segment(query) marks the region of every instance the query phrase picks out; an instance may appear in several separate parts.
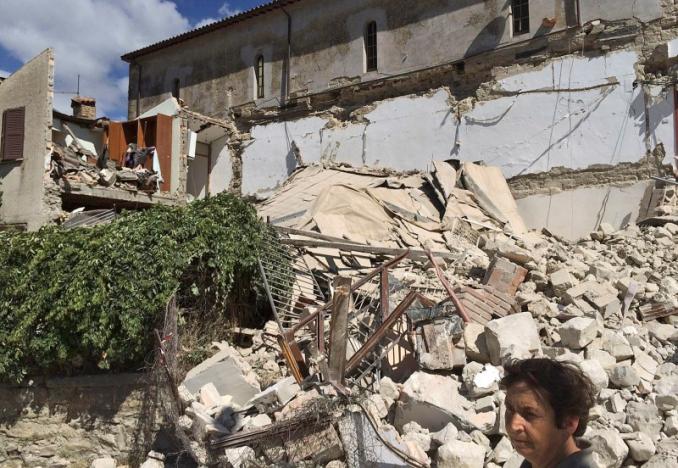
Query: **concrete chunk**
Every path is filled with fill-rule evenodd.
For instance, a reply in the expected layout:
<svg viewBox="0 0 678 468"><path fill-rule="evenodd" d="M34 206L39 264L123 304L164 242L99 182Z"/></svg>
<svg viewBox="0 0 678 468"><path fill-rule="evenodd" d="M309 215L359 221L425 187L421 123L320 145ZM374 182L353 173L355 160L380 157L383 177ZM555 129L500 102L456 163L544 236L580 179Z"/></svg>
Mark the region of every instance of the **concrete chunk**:
<svg viewBox="0 0 678 468"><path fill-rule="evenodd" d="M578 350L583 348L589 344L597 336L598 326L596 320L584 317L576 317L564 323L558 330L563 345L569 348Z"/></svg>
<svg viewBox="0 0 678 468"><path fill-rule="evenodd" d="M485 452L484 448L472 442L464 442L455 440L443 445L438 449L437 460L437 466L440 468L482 468L484 464Z"/></svg>
<svg viewBox="0 0 678 468"><path fill-rule="evenodd" d="M526 312L507 316L499 319L493 320L487 323L485 336L491 363L495 365L501 365L506 359L513 358L525 358L537 355L541 355L541 344L536 324L530 313Z"/></svg>
<svg viewBox="0 0 678 468"><path fill-rule="evenodd" d="M489 362L489 350L488 352L485 336L485 328L483 325L473 322L466 324L463 335L467 356L470 361L476 361L480 363L484 363Z"/></svg>
<svg viewBox="0 0 678 468"><path fill-rule="evenodd" d="M597 458L600 466L607 468L617 468L621 467L628 454L629 450L626 444L617 431L613 430L600 430L598 431L592 431L589 436L588 430L586 435L591 443L595 458Z"/></svg>
<svg viewBox="0 0 678 468"><path fill-rule="evenodd" d="M640 377L634 368L628 364L617 364L611 371L610 376L610 382L618 387L624 388L627 387L633 387L639 384L641 381Z"/></svg>
<svg viewBox="0 0 678 468"><path fill-rule="evenodd" d="M637 402L630 402L626 407L625 412L627 416L626 421L635 431L645 433L651 436L653 440L657 440L663 424L659 414L658 408L653 403Z"/></svg>
<svg viewBox="0 0 678 468"><path fill-rule="evenodd" d="M236 355L234 350L221 350L188 372L182 384L190 393L197 394L204 385L212 383L220 395L231 395L235 404L242 406L260 391L259 383L250 371L249 365Z"/></svg>
<svg viewBox="0 0 678 468"><path fill-rule="evenodd" d="M468 409L473 405L459 393L460 383L450 377L418 371L412 374L405 383L401 392L399 400L396 405L395 416L395 425L399 430L407 423L413 421L432 432L438 431L451 422L459 427L464 425L468 419ZM471 430L476 427L466 427Z"/></svg>

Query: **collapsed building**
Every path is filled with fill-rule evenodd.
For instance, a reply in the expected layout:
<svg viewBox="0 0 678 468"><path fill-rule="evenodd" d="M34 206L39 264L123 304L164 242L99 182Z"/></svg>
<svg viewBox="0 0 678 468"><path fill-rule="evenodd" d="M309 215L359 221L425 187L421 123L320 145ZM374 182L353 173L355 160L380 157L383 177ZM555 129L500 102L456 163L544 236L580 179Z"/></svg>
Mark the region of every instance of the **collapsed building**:
<svg viewBox="0 0 678 468"><path fill-rule="evenodd" d="M273 1L254 9L122 56L130 63L129 118L135 117L171 96L182 99L191 110L234 121L238 130L227 143L231 163L203 173L246 196L266 197L300 166L316 163L379 167L401 171L428 169L432 160L482 161L500 167L516 198L521 213L529 228L546 228L574 240L607 221L616 227L643 217L654 183L650 176L664 177L675 154L674 75L676 24L674 2L660 0L593 2L562 0L494 2L418 2L414 5L388 1L325 2L320 9L315 1Z"/></svg>
<svg viewBox="0 0 678 468"><path fill-rule="evenodd" d="M96 116L96 99L77 95L71 100L72 116L53 109L54 56L51 49L47 49L4 80L0 89L0 116L2 152L0 158L0 228L34 230L49 223L62 223L66 226L77 226L110 220L121 209L142 209L156 204L177 205L227 189L218 181L198 180L192 175L201 164L220 164L219 156L232 130L232 123L193 112L172 98L129 121L118 121Z"/></svg>
<svg viewBox="0 0 678 468"><path fill-rule="evenodd" d="M506 434L502 366L508 359L541 356L578 363L599 390L586 437L594 445L599 466L671 466L678 463L677 277L678 199L669 174L676 145L674 70L678 12L672 2L659 0L581 2L577 1L446 2L342 1L279 0L123 56L130 64L129 122L110 132L125 136L151 115L169 115L180 129L172 134L181 145L171 170L183 189L198 197L226 190L257 200L258 213L272 225L269 247L259 264L273 319L259 330L235 328L232 343L213 343L214 354L184 374L173 368L178 347L176 323L169 319L158 338L163 371L167 376L169 417L182 444L180 452L197 463L230 466L362 466L519 467L521 462ZM166 455L153 450L143 467L163 466ZM116 459L97 459L94 466L115 466ZM101 456L115 452L108 446L95 450ZM130 437L116 427L116 442ZM191 130L200 137L193 152Z"/></svg>

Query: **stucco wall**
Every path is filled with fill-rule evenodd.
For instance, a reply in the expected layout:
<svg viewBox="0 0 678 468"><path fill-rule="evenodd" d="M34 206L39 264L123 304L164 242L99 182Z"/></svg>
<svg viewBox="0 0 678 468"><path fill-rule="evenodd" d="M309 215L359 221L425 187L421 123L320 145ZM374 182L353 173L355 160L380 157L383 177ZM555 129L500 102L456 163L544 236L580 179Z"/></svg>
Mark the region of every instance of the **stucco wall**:
<svg viewBox="0 0 678 468"><path fill-rule="evenodd" d="M639 211L647 189L655 184L651 181L642 181L637 183L620 186L611 186L583 187L572 190L564 191L548 195L534 195L516 200L519 211L529 229L540 229L544 226L552 232L570 240L576 240L586 237L591 232L596 230L602 222L608 223L617 228L622 228L628 224L638 221Z"/></svg>
<svg viewBox="0 0 678 468"><path fill-rule="evenodd" d="M321 9L316 2L304 1L285 8L292 18L290 82L291 95L323 91L336 86L381 78L453 61L515 41L520 41L564 28L574 18L565 0L534 0L530 2L530 33L512 37L509 16L509 3L504 0L424 0L413 2L402 0L330 0L323 3ZM191 109L210 115L224 115L228 108L255 100L254 62L259 53L264 55L266 96L258 105L278 105L284 90L282 83L285 74L283 64L287 51L287 17L281 9L206 34L140 57L130 67L130 118L135 115L137 93L141 96L140 108L142 112L167 98L172 91L175 78L181 81L181 97ZM364 53L363 36L368 21L376 21L378 26L378 71L366 73L364 69ZM543 18L555 18L556 24L550 28L542 25Z"/></svg>
<svg viewBox="0 0 678 468"><path fill-rule="evenodd" d="M399 170L427 170L433 160L458 159L470 161L481 160L490 165L499 166L506 177L549 171L556 167L582 169L599 164L613 165L624 162L637 162L659 143L664 143L668 162L674 151L673 95L660 87L634 87L637 52L619 51L597 57L566 56L548 61L538 68L514 72L495 83L495 89L512 95L477 102L471 110L461 109L444 88L422 95L409 95L378 102L360 112L361 118L339 123L330 117L314 116L292 121L253 126L250 143L243 152L243 194L264 196L284 181L297 165L291 142L298 146L303 164L324 160L360 165L379 166ZM650 133L645 129L647 113Z"/></svg>
<svg viewBox="0 0 678 468"><path fill-rule="evenodd" d="M590 21L598 19L610 21L636 17L640 20L645 22L661 18L662 14L661 0L635 0L631 1L609 0L583 0L579 2L580 4L580 14L582 23L586 23Z"/></svg>
<svg viewBox="0 0 678 468"><path fill-rule="evenodd" d="M44 209L43 199L44 193L45 161L49 156L51 149L51 135L54 65L53 53L51 49L47 49L4 80L0 88L0 129L2 124L2 112L7 109L25 106L24 158L20 161L0 161L0 189L3 193L0 211L0 224L17 224L24 225L30 230L38 229L46 220L47 216Z"/></svg>

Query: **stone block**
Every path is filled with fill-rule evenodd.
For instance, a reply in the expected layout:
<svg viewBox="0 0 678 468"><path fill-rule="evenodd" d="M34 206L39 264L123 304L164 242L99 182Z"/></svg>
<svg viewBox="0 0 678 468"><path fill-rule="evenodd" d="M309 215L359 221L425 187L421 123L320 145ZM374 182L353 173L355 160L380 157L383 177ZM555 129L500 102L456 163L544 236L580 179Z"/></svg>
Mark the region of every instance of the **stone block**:
<svg viewBox="0 0 678 468"><path fill-rule="evenodd" d="M102 458L98 458L92 461L90 468L117 468L117 463L115 459L111 457L104 457Z"/></svg>
<svg viewBox="0 0 678 468"><path fill-rule="evenodd" d="M437 432L431 433L432 442L440 446L457 439L459 431L456 426L452 423L448 423L444 428Z"/></svg>
<svg viewBox="0 0 678 468"><path fill-rule="evenodd" d="M485 328L483 325L473 322L466 324L463 335L467 358L471 361L476 361L482 363L489 362L489 352L487 348L485 336Z"/></svg>
<svg viewBox="0 0 678 468"><path fill-rule="evenodd" d="M493 320L487 323L485 337L491 363L495 365L501 365L506 359L515 358L525 358L537 355L541 355L541 343L536 324L530 313L526 312L507 316L499 319Z"/></svg>
<svg viewBox="0 0 678 468"><path fill-rule="evenodd" d="M564 268L553 272L549 277L549 281L553 289L554 294L558 297L562 296L571 288L573 288L576 283L576 281L572 276L568 269Z"/></svg>
<svg viewBox="0 0 678 468"><path fill-rule="evenodd" d="M663 411L669 411L678 408L678 374L671 374L663 376L654 383L654 390L656 393L655 401L658 407Z"/></svg>
<svg viewBox="0 0 678 468"><path fill-rule="evenodd" d="M628 403L625 410L627 416L625 422L632 427L634 431L642 432L652 437L653 440L657 440L663 424L657 407L653 403L639 402L632 402Z"/></svg>
<svg viewBox="0 0 678 468"><path fill-rule="evenodd" d="M607 387L609 383L609 379L607 374L605 370L598 360L590 359L589 360L585 360L580 363L580 366L582 370L591 380L595 386L599 391Z"/></svg>
<svg viewBox="0 0 678 468"><path fill-rule="evenodd" d="M209 382L201 387L199 391L200 398L200 402L208 408L215 406L220 405L221 401L221 396L213 383Z"/></svg>
<svg viewBox="0 0 678 468"><path fill-rule="evenodd" d="M594 453L594 457L597 459L599 466L606 468L617 468L621 467L628 454L629 450L626 444L617 431L613 430L599 430L595 431L587 431L586 436L590 442Z"/></svg>
<svg viewBox="0 0 678 468"><path fill-rule="evenodd" d="M623 335L619 333L607 332L603 337L602 349L614 357L617 362L625 360L633 357L633 350L628 341Z"/></svg>
<svg viewBox="0 0 678 468"><path fill-rule="evenodd" d="M610 382L616 386L621 388L637 386L641 381L640 377L634 368L628 364L616 364L609 374Z"/></svg>
<svg viewBox="0 0 678 468"><path fill-rule="evenodd" d="M564 323L558 330L563 345L569 348L577 350L585 347L597 336L598 330L598 325L595 319L583 317L576 317Z"/></svg>
<svg viewBox="0 0 678 468"><path fill-rule="evenodd" d="M629 449L629 454L633 461L640 463L642 463L650 459L655 453L656 449L655 445L650 437L643 433L637 433L635 439L626 439L626 443Z"/></svg>
<svg viewBox="0 0 678 468"><path fill-rule="evenodd" d="M437 466L440 468L482 468L484 464L485 452L484 448L474 443L455 440L439 447L437 454Z"/></svg>
<svg viewBox="0 0 678 468"><path fill-rule="evenodd" d="M471 430L477 427L468 426L468 409L473 405L459 393L460 383L451 377L418 371L412 374L403 386L399 400L396 404L395 417L395 425L399 430L407 423L413 421L432 432L438 431L451 422L461 428L466 424L466 428Z"/></svg>

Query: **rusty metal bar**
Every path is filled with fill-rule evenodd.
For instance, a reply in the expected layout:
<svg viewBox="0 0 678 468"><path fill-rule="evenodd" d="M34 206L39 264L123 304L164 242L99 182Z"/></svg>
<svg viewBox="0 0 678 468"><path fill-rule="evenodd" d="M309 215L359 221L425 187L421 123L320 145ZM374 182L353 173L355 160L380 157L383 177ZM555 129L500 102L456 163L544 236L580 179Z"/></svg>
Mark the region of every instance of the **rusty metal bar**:
<svg viewBox="0 0 678 468"><path fill-rule="evenodd" d="M296 349L296 354L294 351L283 335L276 336L279 346L291 372L298 384L301 384L304 378L300 364L300 362L296 360L302 356L296 344L292 339L292 343ZM303 359L301 359L301 364L303 364Z"/></svg>
<svg viewBox="0 0 678 468"><path fill-rule="evenodd" d="M436 274L449 296L456 308L460 316L461 316L465 323L469 323L470 319L468 315L464 306L455 294L453 289L445 277L442 271L436 262L430 249L427 249L427 254L432 264L435 269Z"/></svg>
<svg viewBox="0 0 678 468"><path fill-rule="evenodd" d="M357 368L361 361L366 358L369 353L376 347L386 333L396 322L418 297L420 294L414 291L410 291L401 302L373 333L365 343L350 359L346 366L346 375Z"/></svg>
<svg viewBox="0 0 678 468"><path fill-rule="evenodd" d="M382 316L382 320L386 319L390 313L389 296L389 290L388 269L384 269L381 271L380 288L380 305Z"/></svg>

